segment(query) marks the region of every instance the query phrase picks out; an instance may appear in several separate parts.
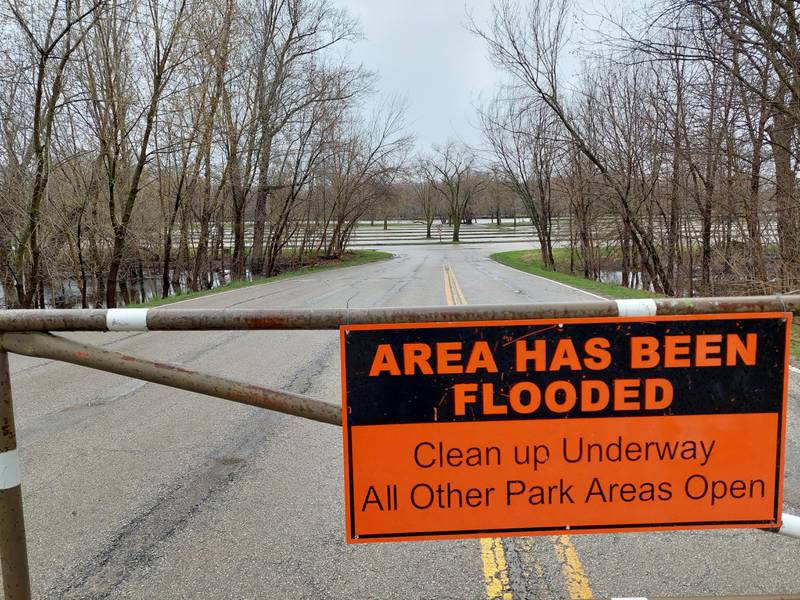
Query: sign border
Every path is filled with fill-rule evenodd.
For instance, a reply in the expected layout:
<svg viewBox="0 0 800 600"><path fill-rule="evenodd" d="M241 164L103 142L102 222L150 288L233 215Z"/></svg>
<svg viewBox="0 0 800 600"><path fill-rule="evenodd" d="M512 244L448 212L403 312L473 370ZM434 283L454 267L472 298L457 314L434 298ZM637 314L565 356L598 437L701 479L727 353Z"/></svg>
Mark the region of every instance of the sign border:
<svg viewBox="0 0 800 600"><path fill-rule="evenodd" d="M536 534L540 535L610 533L746 528L772 529L781 527L785 470L785 457L786 413L788 392L792 312L744 312L740 313L599 317L567 317L561 318L411 323L349 324L339 326L340 340L343 448L344 456L345 530L347 543L440 540L489 537L512 537ZM746 320L751 319L785 319L785 339L783 393L778 418L778 437L776 461L775 500L772 521L712 521L670 522L654 524L573 525L567 526L484 529L365 534L357 535L355 531L355 515L353 493L352 445L348 415L346 375L346 336L349 331L475 327L493 327L527 325L543 325L635 322L734 320Z"/></svg>

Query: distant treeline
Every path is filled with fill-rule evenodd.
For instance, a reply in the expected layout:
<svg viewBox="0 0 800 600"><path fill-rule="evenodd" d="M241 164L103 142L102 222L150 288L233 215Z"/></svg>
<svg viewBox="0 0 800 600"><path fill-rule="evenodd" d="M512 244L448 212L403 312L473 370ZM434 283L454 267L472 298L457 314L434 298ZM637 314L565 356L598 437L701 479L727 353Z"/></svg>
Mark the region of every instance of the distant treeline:
<svg viewBox="0 0 800 600"><path fill-rule="evenodd" d="M480 111L481 123L492 152L496 176L521 198L536 226L545 264L553 266L550 241L553 216L567 214L585 275L598 277L600 250L613 243L621 256L624 283L632 271L640 271L655 290L670 295L694 294L787 292L800 286L800 207L797 184L800 119L800 4L781 0L655 0L637 11L623 3L617 24L608 16L599 27L606 33L590 50L581 74L565 78L560 64L576 22L570 0L531 0L524 2L496 0L491 24L472 23L473 31L485 41L495 63L508 74L511 83ZM604 219L614 217L617 229L609 235Z"/></svg>
<svg viewBox="0 0 800 600"><path fill-rule="evenodd" d="M568 0L495 0L490 22L470 24L509 83L478 109L484 149L449 140L416 157L404 129L402 105L388 100L373 114L363 108L376 83L373 75L346 61L346 48L360 36L359 24L329 0L169 0L82 2L71 0L10 1L0 18L6 42L0 58L0 277L8 306L44 307L46 291L67 280L76 283L83 306L114 306L127 287L155 275L164 296L177 287L205 289L221 279L275 274L289 262L342 255L358 220L417 219L425 222L428 236L435 221L451 223L453 241L477 217L530 219L545 266L556 268L553 246L568 243L575 249L570 266L595 279L612 259L625 284L641 283L667 295L787 292L800 287L800 208L797 179L800 138L800 27L796 3L779 0L659 0L602 23L603 36L586 53L581 73L565 77L562 56L576 40L576 9Z"/></svg>
<svg viewBox="0 0 800 600"><path fill-rule="evenodd" d="M44 307L46 291L66 277L77 282L84 306L116 305L120 289L156 268L164 297L182 279L194 290L211 286L223 258L229 254L226 270L231 278L274 274L282 262L314 254L329 257L341 256L353 226L383 195L395 178L410 141L402 131L402 108L391 101L373 115L361 109L373 86L373 75L347 62L345 47L361 35L357 23L328 0L170 0L79 2L72 0L10 1L0 15L4 41L0 62L0 271L8 306ZM233 247L222 244L224 223L233 224ZM253 220L252 242L245 244L245 218ZM291 236L300 241L284 251Z"/></svg>

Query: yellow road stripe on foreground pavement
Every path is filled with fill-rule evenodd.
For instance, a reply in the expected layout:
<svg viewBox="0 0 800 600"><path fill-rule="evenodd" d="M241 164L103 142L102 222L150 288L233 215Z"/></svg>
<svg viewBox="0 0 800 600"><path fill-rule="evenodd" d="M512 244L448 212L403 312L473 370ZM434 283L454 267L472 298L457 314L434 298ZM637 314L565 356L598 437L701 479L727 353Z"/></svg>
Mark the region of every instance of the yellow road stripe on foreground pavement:
<svg viewBox="0 0 800 600"><path fill-rule="evenodd" d="M492 599L513 600L508 574L508 567L505 557L504 547L500 538L480 538L484 580L487 598Z"/></svg>
<svg viewBox="0 0 800 600"><path fill-rule="evenodd" d="M450 280L448 264L443 267L444 288L445 296L447 304L451 306L456 304L454 300L452 290L452 286Z"/></svg>
<svg viewBox="0 0 800 600"><path fill-rule="evenodd" d="M452 305L466 305L467 303L466 299L463 293L452 268L448 263L444 266L445 272L445 277L449 282L450 293L449 295L452 299L452 301L447 302ZM448 294L448 286L446 283L445 290L446 297Z"/></svg>
<svg viewBox="0 0 800 600"><path fill-rule="evenodd" d="M568 595L573 599L581 599L592 598L593 594L586 574L577 551L571 542L569 536L563 535L557 539L555 546L555 551L561 565L562 571L566 580Z"/></svg>
<svg viewBox="0 0 800 600"><path fill-rule="evenodd" d="M484 580L488 599L513 600L504 548L501 538L482 538L480 541ZM567 589L570 598L577 599L591 598L593 594L586 574L577 551L566 534L557 538L554 549L566 581ZM463 305L467 302L451 266L447 262L444 266L444 285L445 295L448 305Z"/></svg>

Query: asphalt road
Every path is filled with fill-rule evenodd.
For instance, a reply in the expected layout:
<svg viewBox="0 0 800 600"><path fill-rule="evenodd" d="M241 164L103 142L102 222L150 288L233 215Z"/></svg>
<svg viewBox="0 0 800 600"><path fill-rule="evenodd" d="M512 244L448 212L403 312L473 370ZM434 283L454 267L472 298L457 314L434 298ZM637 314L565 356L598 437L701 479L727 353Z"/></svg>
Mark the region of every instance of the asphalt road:
<svg viewBox="0 0 800 600"><path fill-rule="evenodd" d="M333 427L46 360L11 357L33 585L38 598L486 598L485 561L479 540L344 545L341 431ZM502 549L507 565L505 598L564 598L581 595L610 596L755 594L800 592L800 541L759 531L733 530L668 533L587 535L503 539ZM487 259L493 246L400 247L391 261L325 272L215 295L180 304L184 307L345 307L444 305L443 264L450 264L468 303L513 303L591 298L585 293L509 269ZM256 383L276 386L338 402L340 394L338 333L332 332L204 332L71 335L114 349ZM800 379L791 375L786 474L787 512L800 510Z"/></svg>

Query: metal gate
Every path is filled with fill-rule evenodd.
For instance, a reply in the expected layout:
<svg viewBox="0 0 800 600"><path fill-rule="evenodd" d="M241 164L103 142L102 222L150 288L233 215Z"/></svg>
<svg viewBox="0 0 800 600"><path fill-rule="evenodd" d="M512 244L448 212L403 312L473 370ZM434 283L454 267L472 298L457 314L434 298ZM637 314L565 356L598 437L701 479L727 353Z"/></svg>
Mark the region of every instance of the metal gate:
<svg viewBox="0 0 800 600"><path fill-rule="evenodd" d="M190 370L177 365L151 361L67 339L51 332L103 331L303 330L332 330L350 324L449 322L581 317L645 316L788 311L800 316L800 295L723 298L670 298L513 305L472 305L406 308L288 310L214 309L173 309L16 310L0 312L0 559L6 599L27 599L31 596L18 456L8 357L11 353L66 362L330 424L342 426L340 405L291 392L259 386ZM782 527L776 532L800 539L800 517L784 514Z"/></svg>

